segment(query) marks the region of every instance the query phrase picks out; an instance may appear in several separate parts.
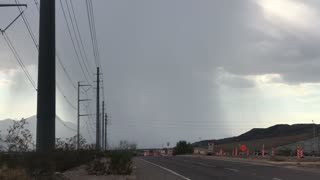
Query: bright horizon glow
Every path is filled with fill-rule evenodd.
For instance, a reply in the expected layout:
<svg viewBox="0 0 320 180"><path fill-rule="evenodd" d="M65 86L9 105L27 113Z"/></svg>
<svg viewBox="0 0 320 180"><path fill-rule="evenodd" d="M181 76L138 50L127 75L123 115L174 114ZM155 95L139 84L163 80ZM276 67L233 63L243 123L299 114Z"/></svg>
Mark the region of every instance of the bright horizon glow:
<svg viewBox="0 0 320 180"><path fill-rule="evenodd" d="M316 14L314 10L309 6L306 6L308 5L302 3L302 1L288 0L258 0L257 3L262 9L267 20L274 22L277 22L283 24L280 22L286 23L297 28L310 28L314 25L313 21L315 18Z"/></svg>

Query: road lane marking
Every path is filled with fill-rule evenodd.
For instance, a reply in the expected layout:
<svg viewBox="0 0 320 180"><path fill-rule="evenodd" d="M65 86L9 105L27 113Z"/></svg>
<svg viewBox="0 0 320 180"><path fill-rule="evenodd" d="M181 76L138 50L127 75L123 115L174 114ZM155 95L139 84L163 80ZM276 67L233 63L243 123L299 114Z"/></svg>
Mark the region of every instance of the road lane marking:
<svg viewBox="0 0 320 180"><path fill-rule="evenodd" d="M197 163L195 164L206 166L210 166L210 165L202 163Z"/></svg>
<svg viewBox="0 0 320 180"><path fill-rule="evenodd" d="M218 168L218 166L216 166L208 164L197 162L195 162L187 160L183 160L184 162L188 162L199 165L210 167L214 168ZM222 168L224 169L235 172L239 172L239 170L231 168Z"/></svg>
<svg viewBox="0 0 320 180"><path fill-rule="evenodd" d="M229 170L235 172L239 172L239 170L230 168L225 168L223 169Z"/></svg>
<svg viewBox="0 0 320 180"><path fill-rule="evenodd" d="M277 178L272 178L272 180L281 180L283 179Z"/></svg>
<svg viewBox="0 0 320 180"><path fill-rule="evenodd" d="M148 161L143 159L139 159L145 162L160 168L169 172L185 180L191 180L191 179L184 176L174 171L159 165Z"/></svg>
<svg viewBox="0 0 320 180"><path fill-rule="evenodd" d="M268 164L260 163L250 162L238 160L238 161L236 160L222 159L206 158L204 158L200 157L200 158L209 160L224 161L238 163L249 164L263 166L274 166L270 164Z"/></svg>

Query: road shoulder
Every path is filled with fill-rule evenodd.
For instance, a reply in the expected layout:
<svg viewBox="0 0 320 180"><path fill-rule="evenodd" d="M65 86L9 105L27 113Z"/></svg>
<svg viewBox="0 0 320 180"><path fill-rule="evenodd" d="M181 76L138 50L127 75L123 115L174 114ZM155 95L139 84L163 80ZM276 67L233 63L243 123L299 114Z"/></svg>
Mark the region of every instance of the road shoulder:
<svg viewBox="0 0 320 180"><path fill-rule="evenodd" d="M140 157L137 157L133 159L134 165L136 169L135 168L135 173L138 180L151 180L149 179L156 180L164 180L162 179L169 180L179 180L184 179L177 175L167 170L161 168L155 165L149 163Z"/></svg>

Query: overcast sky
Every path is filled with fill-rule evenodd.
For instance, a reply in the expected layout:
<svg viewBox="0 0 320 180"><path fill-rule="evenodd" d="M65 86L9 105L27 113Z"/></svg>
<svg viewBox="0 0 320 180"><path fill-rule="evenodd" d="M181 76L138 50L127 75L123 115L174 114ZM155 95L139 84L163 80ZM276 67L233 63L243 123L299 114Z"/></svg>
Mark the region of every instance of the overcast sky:
<svg viewBox="0 0 320 180"><path fill-rule="evenodd" d="M109 136L112 144L116 144L120 140L127 140L135 142L141 147L160 147L168 141L173 144L181 138L192 142L201 139L221 138L238 135L252 128L260 128L282 123L286 124L320 122L320 50L320 2L315 0L142 0L93 0L97 36L100 52L107 109L110 114ZM1 35L0 40L0 119L28 117L36 114L36 93L25 77ZM57 51L74 82L83 81L84 78L74 52L61 9L60 0L56 0L56 17ZM34 79L37 80L37 51L21 18L6 31ZM87 65L93 79L95 70L88 22L84 0L73 1L82 38L89 61ZM57 90L57 114L65 121L76 122L76 112L66 102ZM76 92L70 84L62 70L61 66L57 64L57 81L63 92L76 106ZM34 33L38 38L38 13L33 0L19 0L29 5L25 12ZM0 8L0 28L4 28L19 13L16 8ZM93 88L89 92L89 97L94 97ZM94 110L94 100L89 107ZM92 121L84 118L92 127ZM15 2L8 0L2 0L1 2ZM86 112L84 103L82 110Z"/></svg>

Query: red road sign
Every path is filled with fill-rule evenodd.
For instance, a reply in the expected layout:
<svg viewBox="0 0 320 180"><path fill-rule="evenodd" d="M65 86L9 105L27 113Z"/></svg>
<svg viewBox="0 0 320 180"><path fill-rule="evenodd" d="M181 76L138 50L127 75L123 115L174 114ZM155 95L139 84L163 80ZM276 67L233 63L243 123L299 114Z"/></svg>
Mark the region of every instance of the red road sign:
<svg viewBox="0 0 320 180"><path fill-rule="evenodd" d="M246 151L247 149L246 144L245 146L244 144L240 146L240 150L242 151Z"/></svg>

